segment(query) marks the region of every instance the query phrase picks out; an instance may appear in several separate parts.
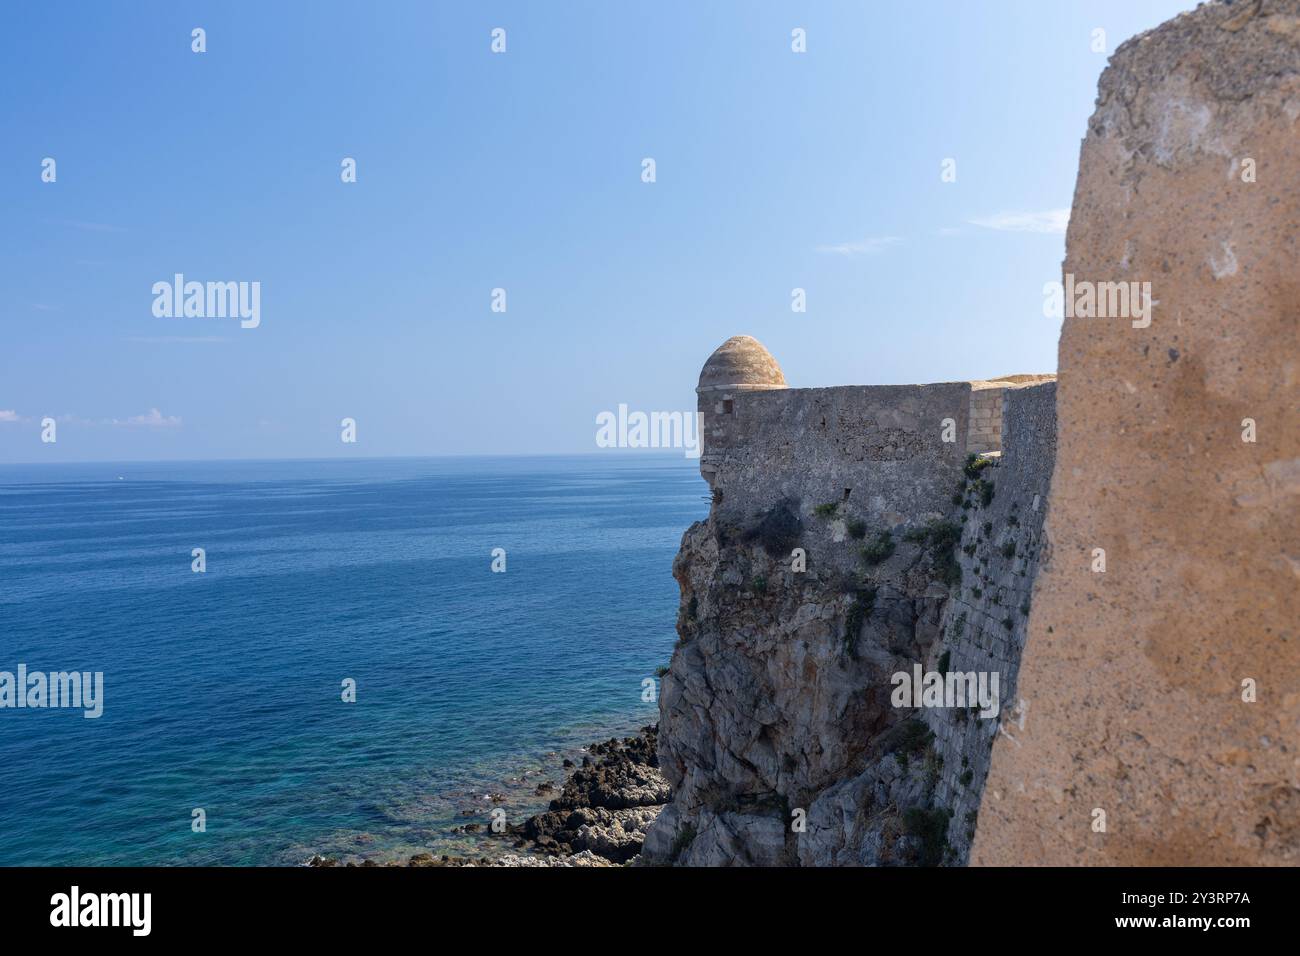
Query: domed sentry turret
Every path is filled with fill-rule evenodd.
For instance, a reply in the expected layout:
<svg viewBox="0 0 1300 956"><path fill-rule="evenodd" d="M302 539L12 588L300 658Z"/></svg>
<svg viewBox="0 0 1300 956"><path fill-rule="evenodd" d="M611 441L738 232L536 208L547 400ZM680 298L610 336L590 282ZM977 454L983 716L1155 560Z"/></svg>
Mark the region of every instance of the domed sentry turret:
<svg viewBox="0 0 1300 956"><path fill-rule="evenodd" d="M749 390L788 387L785 378L776 360L758 340L746 335L732 336L712 354L702 369L696 393L721 389L742 391Z"/></svg>
<svg viewBox="0 0 1300 956"><path fill-rule="evenodd" d="M703 421L701 473L716 490L717 465L732 444L744 440L744 425L736 420L735 398L740 393L788 388L779 364L762 344L750 336L740 335L728 339L708 359L701 372L697 389L697 402Z"/></svg>

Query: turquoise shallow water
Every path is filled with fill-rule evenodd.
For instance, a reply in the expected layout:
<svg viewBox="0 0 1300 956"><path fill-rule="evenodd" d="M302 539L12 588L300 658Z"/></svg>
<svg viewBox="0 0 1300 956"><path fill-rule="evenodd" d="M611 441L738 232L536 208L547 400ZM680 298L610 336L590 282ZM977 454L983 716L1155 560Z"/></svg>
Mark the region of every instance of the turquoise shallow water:
<svg viewBox="0 0 1300 956"><path fill-rule="evenodd" d="M578 746L656 720L656 705L642 701L642 682L671 655L678 590L670 566L684 529L707 512L706 487L693 460L628 456L584 457L0 466L0 669L104 671L104 715L92 721L73 710L0 709L0 864L297 864L313 851L384 858L422 849L473 851L473 841L450 834L454 824L487 820L489 792L502 792L512 815L545 802L531 795L538 779L561 780L558 760ZM191 572L191 548L206 548L207 573ZM491 550L506 548L507 573L491 573ZM357 703L340 701L342 679L356 679ZM194 808L207 812L207 833L191 832Z"/></svg>

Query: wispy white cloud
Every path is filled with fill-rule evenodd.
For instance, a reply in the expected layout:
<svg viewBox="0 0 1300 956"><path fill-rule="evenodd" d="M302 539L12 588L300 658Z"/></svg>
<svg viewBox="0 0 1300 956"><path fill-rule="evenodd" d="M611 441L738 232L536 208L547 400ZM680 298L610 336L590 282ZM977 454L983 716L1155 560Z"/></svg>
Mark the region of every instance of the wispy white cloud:
<svg viewBox="0 0 1300 956"><path fill-rule="evenodd" d="M831 245L816 246L816 252L836 254L848 257L853 256L869 256L876 255L903 241L900 237L892 236L882 236L878 237L868 237L861 240Z"/></svg>
<svg viewBox="0 0 1300 956"><path fill-rule="evenodd" d="M177 427L181 425L181 419L176 416L163 416L157 408L151 408L147 414L130 417L124 420L112 419L106 423L117 426L168 427Z"/></svg>
<svg viewBox="0 0 1300 956"><path fill-rule="evenodd" d="M151 408L146 414L133 416L123 419L112 418L96 420L85 418L73 413L66 413L53 418L60 424L82 426L94 426L98 425L144 427L179 427L183 420L178 416L165 416L156 408ZM32 418L19 414L15 409L0 409L0 424L13 424L32 422Z"/></svg>
<svg viewBox="0 0 1300 956"><path fill-rule="evenodd" d="M1067 208L1031 212L1001 212L987 217L968 220L971 224L994 230L1003 231L1051 234L1064 234L1068 225L1070 210Z"/></svg>

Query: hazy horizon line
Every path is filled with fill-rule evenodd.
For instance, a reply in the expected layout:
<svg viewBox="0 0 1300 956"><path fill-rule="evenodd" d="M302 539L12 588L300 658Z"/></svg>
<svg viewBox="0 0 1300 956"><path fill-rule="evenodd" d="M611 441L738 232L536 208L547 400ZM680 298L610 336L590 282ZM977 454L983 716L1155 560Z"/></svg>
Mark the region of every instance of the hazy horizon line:
<svg viewBox="0 0 1300 956"><path fill-rule="evenodd" d="M634 448L611 448L593 452L478 452L408 455L262 457L134 459L76 459L52 461L0 461L0 467L60 465L158 465L192 463L306 462L348 462L490 458L544 458L581 457L600 458L641 456L639 457L680 459L684 461L695 462L676 449Z"/></svg>

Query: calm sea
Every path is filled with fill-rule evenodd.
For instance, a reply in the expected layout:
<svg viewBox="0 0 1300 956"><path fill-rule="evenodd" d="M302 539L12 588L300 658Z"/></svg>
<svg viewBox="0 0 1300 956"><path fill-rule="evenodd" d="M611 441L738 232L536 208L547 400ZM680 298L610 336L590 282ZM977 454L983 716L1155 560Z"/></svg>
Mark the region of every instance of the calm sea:
<svg viewBox="0 0 1300 956"><path fill-rule="evenodd" d="M498 804L515 818L545 804L536 784L564 779L558 762L585 744L656 720L657 705L642 700L642 684L671 654L678 590L670 569L683 530L707 512L706 491L695 462L682 458L582 457L0 466L0 670L104 672L104 716L91 721L76 710L0 709L0 864L298 864L314 853L385 859L420 851L479 852L486 839L451 832L464 823L486 823ZM506 549L506 573L490 571L494 548ZM193 548L206 549L206 573L191 571ZM341 681L356 680L357 702L341 701ZM193 832L197 809L206 816L206 832Z"/></svg>

